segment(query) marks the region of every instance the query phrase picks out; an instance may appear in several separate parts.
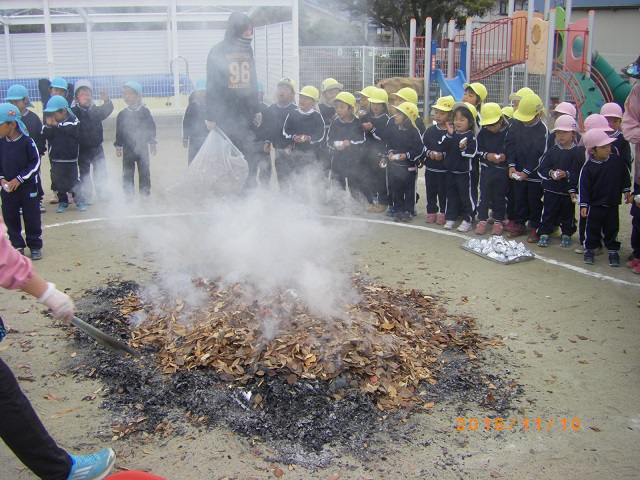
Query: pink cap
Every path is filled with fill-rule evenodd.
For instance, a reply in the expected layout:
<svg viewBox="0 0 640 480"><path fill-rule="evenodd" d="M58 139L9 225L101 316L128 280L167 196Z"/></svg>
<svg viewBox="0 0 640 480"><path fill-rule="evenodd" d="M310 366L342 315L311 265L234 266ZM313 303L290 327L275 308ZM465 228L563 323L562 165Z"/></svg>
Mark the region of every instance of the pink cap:
<svg viewBox="0 0 640 480"><path fill-rule="evenodd" d="M563 115L556 119L553 131L578 131L578 126L575 119L568 115Z"/></svg>
<svg viewBox="0 0 640 480"><path fill-rule="evenodd" d="M587 117L584 121L584 127L585 131L593 130L594 129L602 131L606 133L613 133L613 129L609 127L608 120L603 115L597 114L592 114Z"/></svg>
<svg viewBox="0 0 640 480"><path fill-rule="evenodd" d="M623 112L621 106L616 103L607 103L602 106L601 110L600 115L607 117L611 117L622 118Z"/></svg>
<svg viewBox="0 0 640 480"><path fill-rule="evenodd" d="M559 104L551 112L568 115L575 119L577 113L576 108L573 104L567 102L563 102Z"/></svg>
<svg viewBox="0 0 640 480"><path fill-rule="evenodd" d="M609 137L606 133L601 130L594 129L586 132L582 138L582 140L587 150L597 147L604 146L612 143L617 139Z"/></svg>

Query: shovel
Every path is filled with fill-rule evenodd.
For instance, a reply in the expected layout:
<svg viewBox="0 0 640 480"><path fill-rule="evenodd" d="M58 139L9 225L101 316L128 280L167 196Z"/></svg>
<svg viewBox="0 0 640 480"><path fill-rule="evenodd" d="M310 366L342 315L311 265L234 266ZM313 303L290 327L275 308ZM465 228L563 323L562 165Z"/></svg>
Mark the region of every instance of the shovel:
<svg viewBox="0 0 640 480"><path fill-rule="evenodd" d="M109 348L119 355L122 356L129 354L136 358L141 356L138 351L127 345L78 318L74 316L70 323L82 330L99 343Z"/></svg>

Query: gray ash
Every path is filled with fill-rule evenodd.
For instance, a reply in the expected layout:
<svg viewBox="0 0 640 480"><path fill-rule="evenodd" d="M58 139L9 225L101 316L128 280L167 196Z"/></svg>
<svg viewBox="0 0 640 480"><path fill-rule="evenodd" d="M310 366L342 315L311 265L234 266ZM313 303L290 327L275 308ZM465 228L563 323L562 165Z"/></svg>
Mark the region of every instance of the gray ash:
<svg viewBox="0 0 640 480"><path fill-rule="evenodd" d="M311 467L323 467L346 451L359 458L368 458L375 453L376 438L389 433L408 412L400 411L391 414L377 410L375 399L349 388L350 379L341 376L329 382L300 379L291 385L283 375L267 377L242 385L220 379L217 373L209 369L197 369L163 376L154 360L153 348L148 347L140 360L119 357L75 330L76 341L91 348L80 348L79 363L71 370L82 376L94 375L104 383L106 392L103 407L113 414L113 431L120 436L143 440L145 434L166 435L186 433L189 425L199 428L225 428L249 437L257 437L272 444L278 453L279 461ZM440 365L437 384L421 386L422 394L436 402L456 404L461 402L499 412L511 409L512 401L522 392L499 375L484 374L478 362L471 362L463 355L454 355ZM113 301L139 290L136 282L112 282L105 286L94 288L77 302L78 316L109 334L126 341L130 339L129 325L114 305ZM261 408L255 408L250 397L262 396ZM487 383L493 384L497 388L487 391Z"/></svg>

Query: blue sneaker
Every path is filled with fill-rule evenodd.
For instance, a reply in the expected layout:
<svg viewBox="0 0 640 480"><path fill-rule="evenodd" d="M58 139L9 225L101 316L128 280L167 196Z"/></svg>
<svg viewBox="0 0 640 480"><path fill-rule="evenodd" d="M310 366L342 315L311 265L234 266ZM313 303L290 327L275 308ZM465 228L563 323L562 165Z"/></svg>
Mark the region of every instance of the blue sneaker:
<svg viewBox="0 0 640 480"><path fill-rule="evenodd" d="M544 235L540 235L538 243L539 248L540 247L548 247L549 245L549 235L543 234Z"/></svg>
<svg viewBox="0 0 640 480"><path fill-rule="evenodd" d="M388 217L394 217L395 213L394 207L389 207L385 215Z"/></svg>
<svg viewBox="0 0 640 480"><path fill-rule="evenodd" d="M105 478L113 467L115 460L115 452L110 448L108 448L93 454L81 456L77 456L69 455L73 463L67 480L101 480Z"/></svg>
<svg viewBox="0 0 640 480"><path fill-rule="evenodd" d="M571 243L571 237L567 235L562 235L561 240L561 246L564 247L569 247Z"/></svg>
<svg viewBox="0 0 640 480"><path fill-rule="evenodd" d="M76 203L77 210L81 212L83 212L87 210L87 208L85 204L80 203Z"/></svg>
<svg viewBox="0 0 640 480"><path fill-rule="evenodd" d="M65 212L68 208L68 203L61 202L58 206L56 211L59 213Z"/></svg>

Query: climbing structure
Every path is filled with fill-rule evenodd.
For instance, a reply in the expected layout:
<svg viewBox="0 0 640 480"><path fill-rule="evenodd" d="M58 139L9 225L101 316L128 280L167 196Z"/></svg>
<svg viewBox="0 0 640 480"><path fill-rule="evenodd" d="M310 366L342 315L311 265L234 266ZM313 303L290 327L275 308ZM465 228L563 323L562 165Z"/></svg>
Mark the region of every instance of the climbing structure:
<svg viewBox="0 0 640 480"><path fill-rule="evenodd" d="M430 92L428 85L434 81L442 92L459 100L464 90L461 86L467 81L488 81L502 70L520 65L525 67L525 83L528 75L540 76L545 79L547 99L551 107L562 99L576 104L580 124L590 114L599 112L604 103L615 101L622 105L630 90L628 82L623 81L605 60L595 52L592 59L589 38L593 33L593 10L588 18L566 25L564 9L559 8L549 12L547 19L539 13L515 12L512 17L502 18L474 29L468 19L466 32L455 35L454 24L450 22L447 36L441 44L430 40L430 36L414 38L416 55L414 66L415 75L424 77L426 72L425 92ZM551 95L551 76L559 80L561 95ZM606 76L600 72L598 68L606 68ZM430 55L425 61L425 53Z"/></svg>

